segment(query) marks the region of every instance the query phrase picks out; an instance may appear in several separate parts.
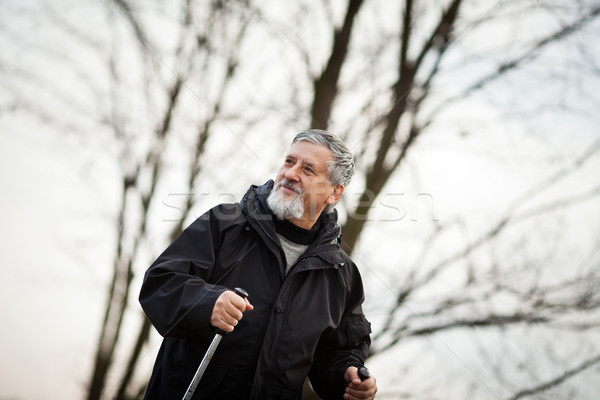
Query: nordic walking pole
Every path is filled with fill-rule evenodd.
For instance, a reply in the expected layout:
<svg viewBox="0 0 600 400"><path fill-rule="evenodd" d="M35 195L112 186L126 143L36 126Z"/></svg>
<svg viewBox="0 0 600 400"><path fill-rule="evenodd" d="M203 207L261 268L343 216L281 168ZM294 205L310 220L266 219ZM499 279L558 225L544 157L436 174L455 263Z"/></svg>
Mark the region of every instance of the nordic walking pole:
<svg viewBox="0 0 600 400"><path fill-rule="evenodd" d="M361 380L362 381L363 381L369 378L371 375L370 371L364 366L363 366L358 369L358 374Z"/></svg>
<svg viewBox="0 0 600 400"><path fill-rule="evenodd" d="M191 400L192 397L199 383L221 340L224 334L225 335L229 333L220 329L216 329L216 333L196 372L182 400ZM245 299L249 295L244 289L240 288L235 288L234 291L236 294Z"/></svg>

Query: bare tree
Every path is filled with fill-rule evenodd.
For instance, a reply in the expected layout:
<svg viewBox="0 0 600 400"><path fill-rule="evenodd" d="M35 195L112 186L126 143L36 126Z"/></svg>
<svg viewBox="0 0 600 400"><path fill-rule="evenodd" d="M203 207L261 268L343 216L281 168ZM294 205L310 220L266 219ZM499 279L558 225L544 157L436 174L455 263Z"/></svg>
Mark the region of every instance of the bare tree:
<svg viewBox="0 0 600 400"><path fill-rule="evenodd" d="M148 133L153 142L142 156L140 161L134 162L124 174L122 198L118 222L117 251L113 279L106 308L106 314L100 339L88 399L100 399L106 384L106 376L113 359L128 301L134 266L140 243L146 237L149 209L157 199L156 189L162 177L167 141L174 134L173 119L177 113L186 91L203 91L203 105L210 110L205 116L193 122L192 128L195 132L190 150L187 184L189 192L192 193L202 168L203 156L215 122L219 117L224 99L237 67L237 49L241 44L248 21L240 19L233 32L227 32L221 25L230 26L233 22L232 11L226 2L216 1L210 3L207 10L197 10L191 1L183 1L181 5L179 36L173 57L175 64L170 71L172 75L163 90L167 100L155 113L159 116L156 130ZM149 78L153 80L156 58L149 55L157 46L149 41L145 26L132 11L132 6L126 1L121 0L115 3L118 9L110 9L130 22L140 48L140 59L144 62ZM117 392L116 399L128 398L126 392L142 348L148 337L151 325L144 317L142 325ZM173 227L169 236L172 240L179 234L195 200L194 196L188 196L178 223ZM141 216L134 226L129 227L130 232L126 232L126 216L141 204ZM136 144L124 137L122 163L127 164ZM223 72L213 99L206 99L205 94L215 83L212 78L219 67ZM139 204L131 205L132 191ZM113 126L117 138L121 134L118 126ZM118 82L121 78L115 73L113 79ZM126 234L130 235L132 241L127 242ZM140 181L147 176L145 182Z"/></svg>
<svg viewBox="0 0 600 400"><path fill-rule="evenodd" d="M398 32L397 80L389 87L389 105L381 107L381 113L375 115L373 124L364 132L360 132L365 146L372 145L373 158L363 159L365 174L364 188L357 204L348 210L349 217L343 228L345 249L350 253L354 250L375 203L393 175L398 171L419 137L427 133L430 127L444 110L482 90L516 70L536 61L543 51L585 28L596 20L600 12L598 5L588 5L569 21L561 21L561 25L544 36L533 38L530 43L524 43L523 50L503 61L494 69L466 84L463 89L431 107L427 103L435 99L436 79L445 75L445 55L460 44L461 35L465 35L487 21L502 17L502 8L497 2L481 19L470 22L460 11L469 4L459 0L445 2L437 20L428 31L423 32L421 20L423 14L412 0L402 3L402 16ZM396 299L390 306L381 329L375 333L372 355L389 350L406 337L434 334L439 331L464 327L490 327L517 324L550 324L565 315L576 313L596 313L599 305L597 296L591 295L599 277L593 272L557 287L536 286L521 293L494 277L496 283L482 290L477 288L475 297L458 295L453 292L431 304L426 311L406 314L405 306L409 298L424 290L453 264L469 259L471 253L491 242L522 219L536 217L598 197L598 187L572 198L559 200L524 213L517 212L519 207L537 193L549 186L558 185L562 178L577 170L586 161L597 156L598 144L594 143L571 165L559 169L544 181L532 187L510 205L503 216L478 238L469 242L455 254L440 260L424 273L422 265L416 264L398 288L389 288L396 293ZM360 2L350 2L341 30L335 30L331 54L320 76L316 79L312 115L313 124L327 128L336 97L346 95L338 90L340 73L350 44L349 38ZM466 318L460 316L468 305L481 303L503 292L509 292L525 306L505 314L488 313L483 315L473 314ZM424 259L435 240L445 230L439 225L424 244L420 262ZM568 300L557 303L546 300L564 289L574 293ZM477 287L491 279L488 275L481 281L471 271L465 287ZM409 327L415 323L420 326L414 330ZM429 319L446 321L440 324ZM462 310L453 316L455 309Z"/></svg>
<svg viewBox="0 0 600 400"><path fill-rule="evenodd" d="M173 43L166 43L149 32L148 21L139 20L137 5L125 0L104 3L100 10L106 17L116 34L105 43L94 38L84 31L83 27L65 17L59 5L45 5L45 16L59 33L69 37L86 50L96 52L106 72L110 93L102 93L93 85L94 79L82 75L83 84L89 84L101 103L109 102L107 113L99 116L98 128L112 135L112 142L118 150L116 154L122 176L120 186L121 197L116 220L115 254L111 280L108 290L104 314L87 399L105 398L108 373L112 369L131 295L131 283L135 273L134 269L143 243L147 239L150 211L158 199L156 192L163 178L169 144L176 140L182 125L174 126L181 109L200 107L199 117L190 119L184 129L189 132L189 167L187 171L187 190L192 193L202 169L206 147L237 68L238 49L241 44L248 21L226 2L214 1L205 6L198 7L190 1L181 1L179 15L174 15L177 40ZM144 319L115 396L119 399L130 398L127 392L140 353L150 331L150 324ZM179 217L168 236L172 239L179 233L195 202L195 196L188 196ZM64 121L41 112L32 104L18 98L19 106L60 128ZM127 100L140 101L146 113L147 121L142 127L128 111ZM51 92L56 90L34 71L23 71L28 79L34 78ZM69 56L49 53L63 63L73 63L71 67L77 72L79 64ZM142 78L133 80L131 67L130 63L134 63ZM59 94L70 107L77 108L77 104L66 95ZM122 35L131 39L127 44ZM173 9L165 7L167 13Z"/></svg>

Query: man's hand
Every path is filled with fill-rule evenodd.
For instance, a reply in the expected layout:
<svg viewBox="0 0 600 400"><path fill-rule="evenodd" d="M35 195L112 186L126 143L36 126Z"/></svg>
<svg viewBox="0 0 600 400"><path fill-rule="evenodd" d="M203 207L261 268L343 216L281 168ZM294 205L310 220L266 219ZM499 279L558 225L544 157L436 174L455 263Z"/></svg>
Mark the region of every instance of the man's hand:
<svg viewBox="0 0 600 400"><path fill-rule="evenodd" d="M243 312L252 310L254 308L246 298L243 298L234 292L229 290L222 293L217 299L213 308L210 319L210 324L214 327L222 330L226 332L232 332L235 326L236 326L243 316Z"/></svg>
<svg viewBox="0 0 600 400"><path fill-rule="evenodd" d="M344 399L349 400L373 400L377 391L376 381L375 377L372 376L362 382L358 374L358 369L355 367L348 367L343 378L348 382L350 382L346 389L346 393L344 395Z"/></svg>

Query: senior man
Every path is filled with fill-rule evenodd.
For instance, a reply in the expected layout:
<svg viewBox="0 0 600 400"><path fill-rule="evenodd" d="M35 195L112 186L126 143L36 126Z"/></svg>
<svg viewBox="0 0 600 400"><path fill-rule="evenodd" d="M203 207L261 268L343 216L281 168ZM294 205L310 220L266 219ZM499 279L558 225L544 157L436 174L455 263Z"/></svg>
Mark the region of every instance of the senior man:
<svg viewBox="0 0 600 400"><path fill-rule="evenodd" d="M346 146L337 136L323 130L308 130L296 136L274 181L250 188L239 203L218 205L194 221L159 257L146 272L140 295L141 305L158 332L164 337L146 393L146 399L177 399L183 396L217 328L232 334L224 336L194 395L194 399L249 399L260 400L301 398L303 383L308 376L316 393L324 399L373 399L377 390L375 377L361 380L357 371L364 363L370 344L370 325L362 311L364 292L358 268L341 248L341 232L335 207L354 173L354 159ZM250 295L244 300L229 289L242 286Z"/></svg>

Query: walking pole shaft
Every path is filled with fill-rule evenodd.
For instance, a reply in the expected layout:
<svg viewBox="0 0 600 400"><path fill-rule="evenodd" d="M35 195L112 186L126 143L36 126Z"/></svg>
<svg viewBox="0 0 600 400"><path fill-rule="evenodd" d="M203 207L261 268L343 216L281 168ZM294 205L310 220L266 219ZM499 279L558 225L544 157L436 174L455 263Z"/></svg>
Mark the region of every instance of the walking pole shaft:
<svg viewBox="0 0 600 400"><path fill-rule="evenodd" d="M192 397L213 355L222 338L222 335L217 333L213 339L196 372L182 400L191 400Z"/></svg>
<svg viewBox="0 0 600 400"><path fill-rule="evenodd" d="M222 338L227 332L217 329L214 337L199 366L182 400L191 400L194 393L198 385ZM239 288L235 288L234 292L243 298L247 298L248 294L244 289Z"/></svg>

